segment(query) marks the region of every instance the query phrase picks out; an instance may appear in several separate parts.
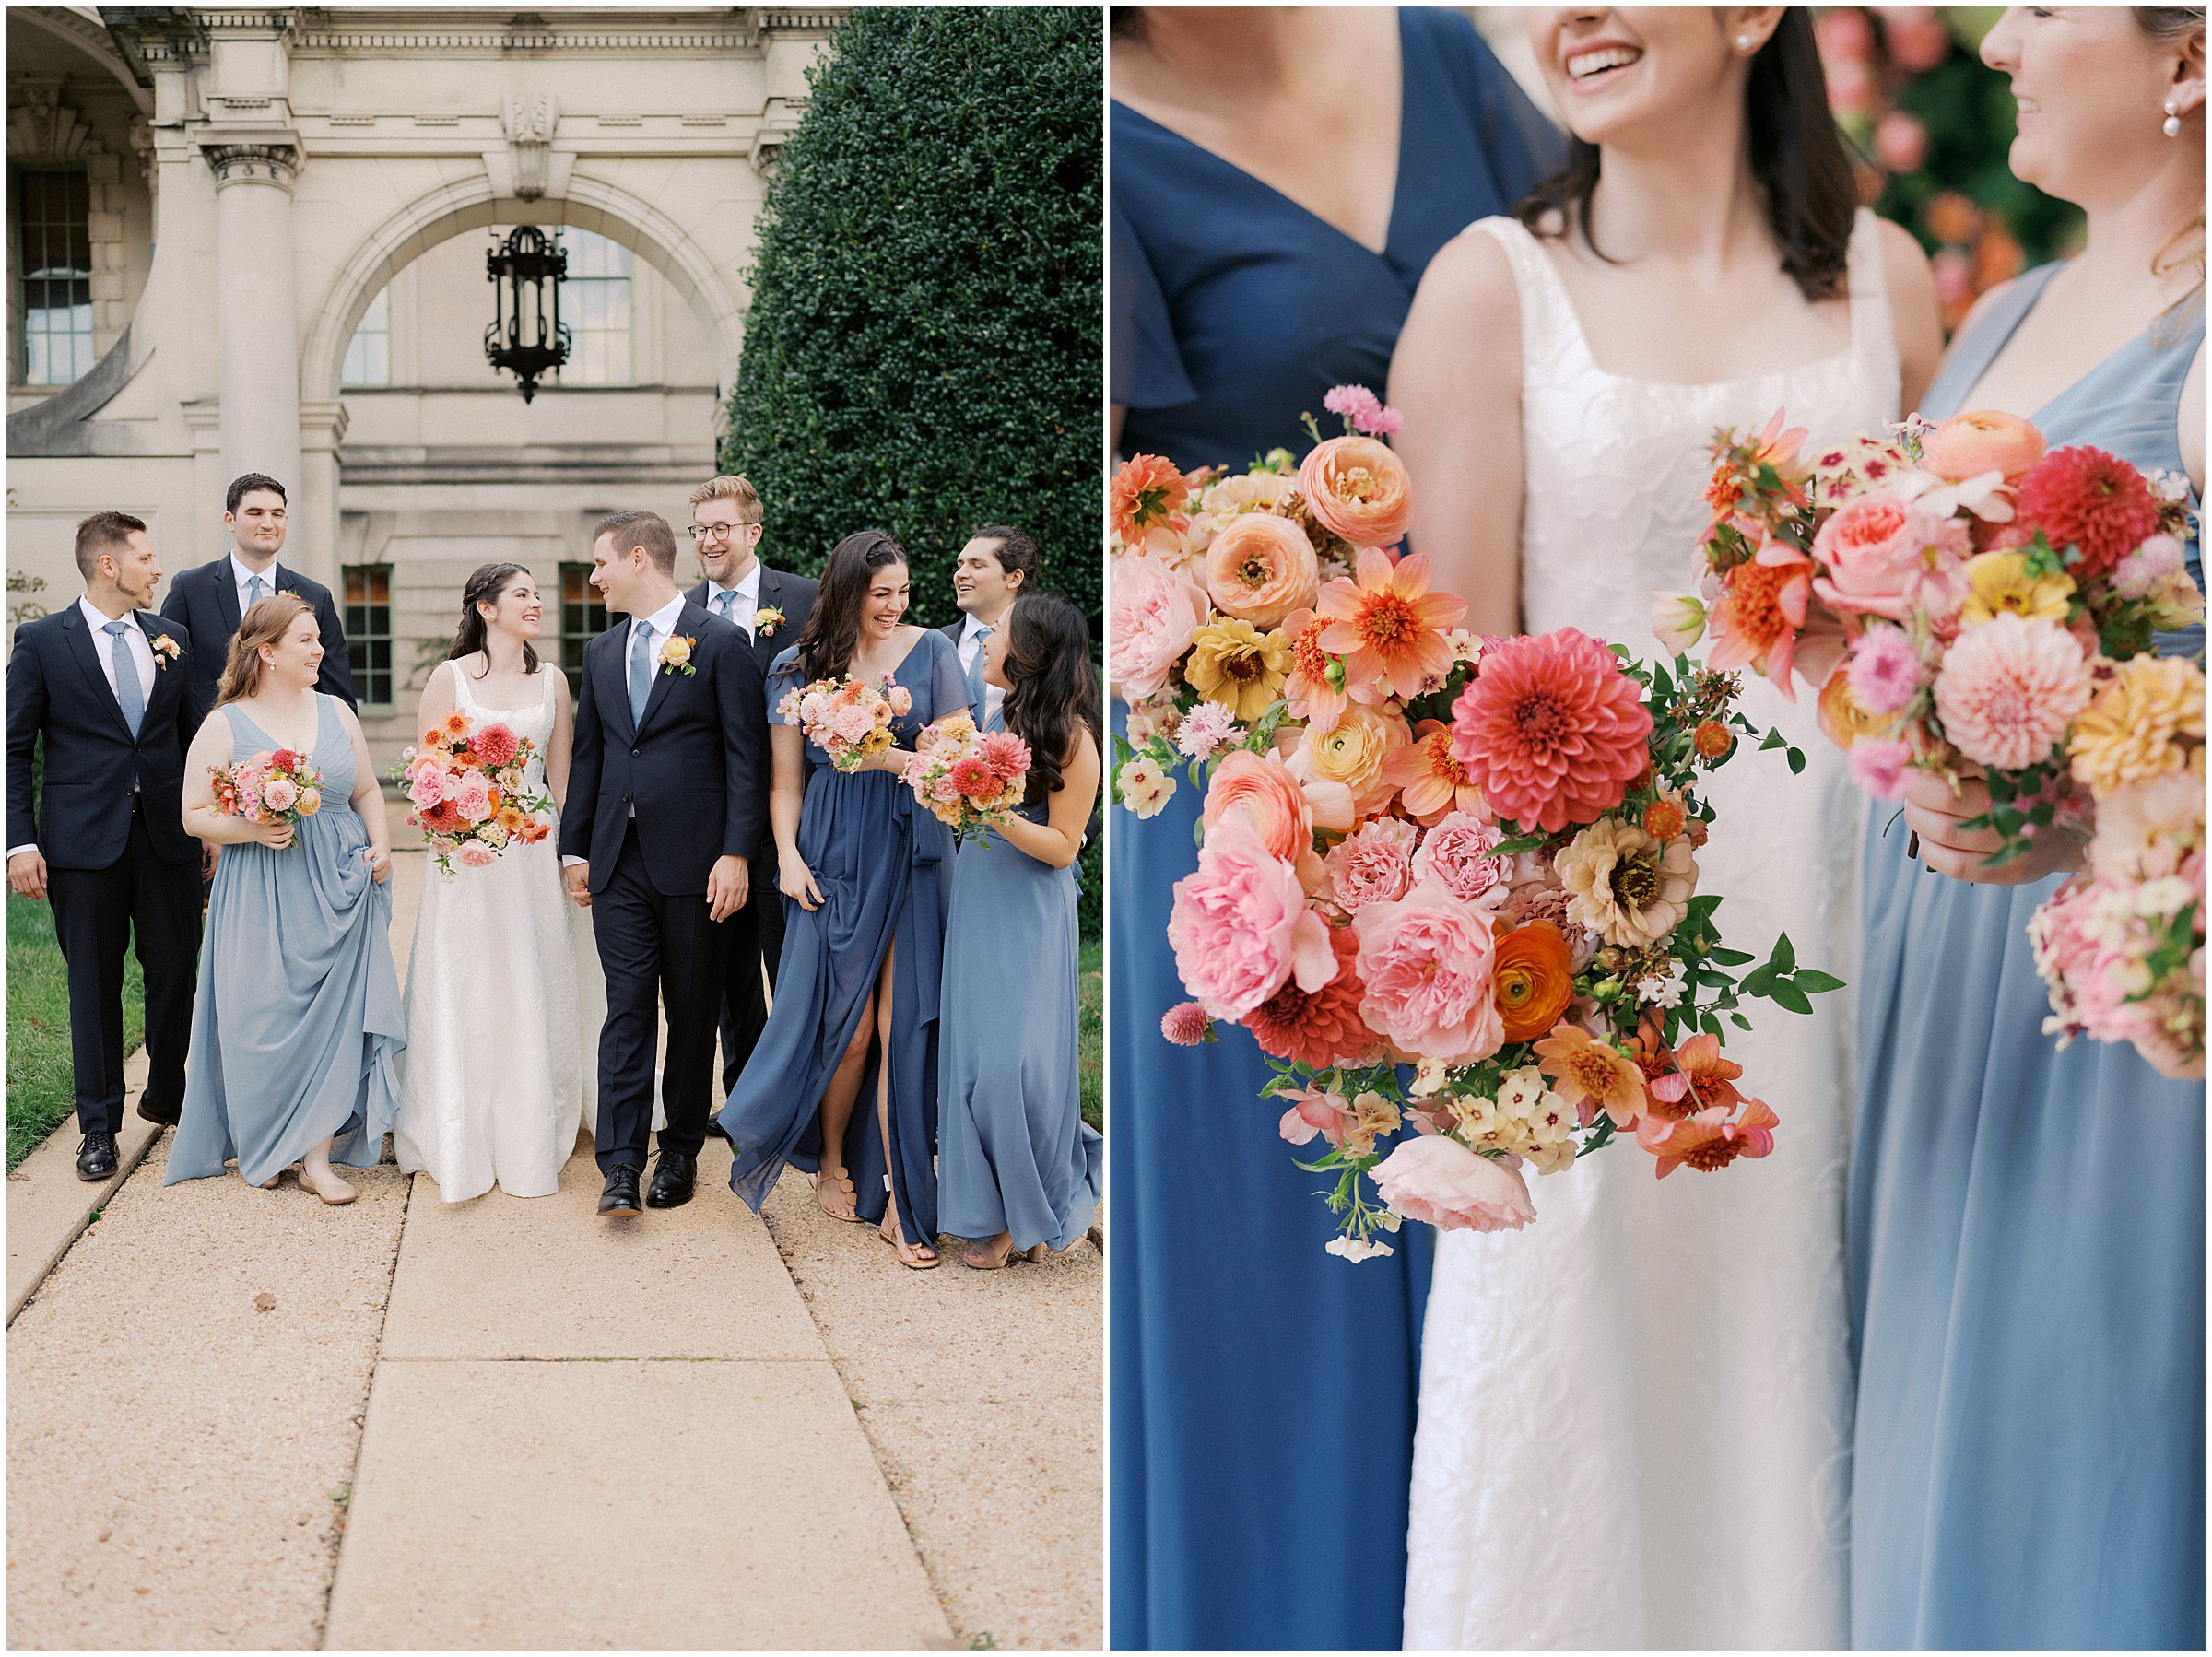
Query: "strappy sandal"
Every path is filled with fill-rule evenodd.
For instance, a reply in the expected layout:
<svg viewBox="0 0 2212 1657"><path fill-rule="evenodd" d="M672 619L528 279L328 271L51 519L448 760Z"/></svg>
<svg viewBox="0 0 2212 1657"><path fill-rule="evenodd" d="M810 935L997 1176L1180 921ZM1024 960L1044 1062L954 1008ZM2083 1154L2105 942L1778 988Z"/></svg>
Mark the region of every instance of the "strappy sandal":
<svg viewBox="0 0 2212 1657"><path fill-rule="evenodd" d="M915 1271L933 1269L941 1263L941 1258L931 1245L918 1242L910 1243L905 1240L900 1230L896 1228L892 1212L888 1208L884 1222L878 1228L878 1236L892 1247L900 1265Z"/></svg>
<svg viewBox="0 0 2212 1657"><path fill-rule="evenodd" d="M856 1210L856 1189L849 1175L841 1172L834 1176L818 1172L812 1180L818 1206L829 1217L841 1222L863 1223ZM838 1192L847 1205L842 1211L831 1207L824 1198L825 1183L833 1178Z"/></svg>

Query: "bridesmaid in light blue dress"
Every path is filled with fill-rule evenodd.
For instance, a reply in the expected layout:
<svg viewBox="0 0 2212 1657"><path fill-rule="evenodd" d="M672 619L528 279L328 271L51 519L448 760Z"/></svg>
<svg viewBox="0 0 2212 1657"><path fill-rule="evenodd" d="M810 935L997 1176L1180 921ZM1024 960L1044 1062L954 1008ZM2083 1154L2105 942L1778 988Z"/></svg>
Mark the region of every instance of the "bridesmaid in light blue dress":
<svg viewBox="0 0 2212 1657"><path fill-rule="evenodd" d="M940 991L953 848L949 830L916 802L899 776L922 726L971 704L956 646L942 632L902 624L910 590L906 554L888 534L864 530L831 551L806 628L771 665L766 692L775 751L771 811L788 927L772 1009L756 1047L717 1119L733 1146L732 1188L758 1212L787 1163L816 1176L817 1202L835 1218L874 1221L910 1269L937 1265L936 1139ZM842 772L778 705L786 693L816 679L888 673L912 696L911 711L891 724L895 746L858 770Z"/></svg>
<svg viewBox="0 0 2212 1657"><path fill-rule="evenodd" d="M985 728L1010 730L1029 744L1033 762L1018 823L963 846L957 859L945 954L959 969L947 974L942 1016L939 1153L939 1224L944 1232L973 1240L959 1257L970 1267L995 1270L1018 1253L1031 1261L1077 1246L1091 1225L1100 1192L1102 1140L1080 1117L1077 861L1100 776L1098 680L1084 615L1065 598L1042 593L1021 595L987 640L980 664L985 680L1008 691Z"/></svg>
<svg viewBox="0 0 2212 1657"><path fill-rule="evenodd" d="M187 761L182 818L189 833L223 845L209 899L185 1095L163 1182L220 1175L230 1159L250 1185L273 1185L285 1167L300 1162L300 1183L331 1205L351 1202L356 1193L329 1165L374 1166L398 1104L395 1056L406 1047L402 1002L389 943L391 848L384 802L354 714L341 700L314 690L323 649L313 611L298 596L278 593L251 607L233 640L218 705L194 740ZM256 825L216 810L208 770L288 747L308 753L323 777L321 808L293 826Z"/></svg>
<svg viewBox="0 0 2212 1657"><path fill-rule="evenodd" d="M2027 942L2027 919L2061 880L1970 885L1907 858L1908 826L1877 804L1867 842L1861 1034L1863 1088L1847 1211L1859 1380L1853 1525L1853 1640L1857 1647L2204 1647L2205 1111L2203 1083L2163 1079L2130 1048L2078 1040L2062 1052L2041 1029L2049 1006ZM2025 127L2012 158L2019 176L2090 207L2089 250L2079 271L2044 265L1989 297L1962 332L1922 412L1931 420L1978 406L2027 411L2053 446L2092 444L2148 471L2201 469L2201 383L2194 384L2194 442L2183 435L2185 383L2201 371L2203 293L2159 292L2147 278L2165 235L2106 229L2098 211L2119 194L2076 176L2085 162ZM1983 50L2056 134L2082 116L2083 89L2111 83L2098 56L2156 49L2127 10L2006 17ZM2194 175L2171 182L2175 231L2203 202L2202 109L2170 143L2156 108L2101 111L2107 146L2135 145L2140 178L2166 164ZM2133 298L2145 329L2046 401L2035 362ZM1941 820L1916 807L1912 823L1944 863ZM2159 641L2167 652L2202 652L2202 629Z"/></svg>

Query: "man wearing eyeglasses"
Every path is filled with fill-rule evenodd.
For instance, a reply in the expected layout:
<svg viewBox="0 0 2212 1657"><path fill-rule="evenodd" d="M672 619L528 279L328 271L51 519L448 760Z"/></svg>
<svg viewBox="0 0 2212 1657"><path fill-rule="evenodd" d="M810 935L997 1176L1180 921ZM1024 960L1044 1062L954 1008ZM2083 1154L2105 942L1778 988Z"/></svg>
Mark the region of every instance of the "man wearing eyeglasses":
<svg viewBox="0 0 2212 1657"><path fill-rule="evenodd" d="M806 621L818 592L817 582L765 567L756 555L763 531L762 503L753 487L741 476L718 476L690 492L693 546L706 578L686 596L747 633L764 676L774 658L795 641ZM747 904L724 923L733 929L720 1022L724 1092L729 1090L753 1049L768 1015L762 971L771 984L778 969L784 929L783 899L772 878L753 881ZM772 834L764 839L752 867L771 870L776 866ZM770 747L764 731L759 747L764 768L758 783L765 799L771 782L765 765Z"/></svg>

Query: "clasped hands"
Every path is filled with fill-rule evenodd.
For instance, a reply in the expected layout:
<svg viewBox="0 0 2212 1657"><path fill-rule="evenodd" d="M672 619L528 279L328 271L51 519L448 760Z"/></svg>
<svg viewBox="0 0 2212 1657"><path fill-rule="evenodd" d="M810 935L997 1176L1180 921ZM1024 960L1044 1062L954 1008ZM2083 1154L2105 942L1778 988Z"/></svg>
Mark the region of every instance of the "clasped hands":
<svg viewBox="0 0 2212 1657"><path fill-rule="evenodd" d="M1960 785L1957 792L1941 776L1917 770L1910 773L1904 805L1905 823L1919 836L1921 859L1929 869L1964 882L1999 886L2031 884L2053 874L2078 869L2084 863L2079 842L2053 825L2039 829L2027 853L1993 867L1983 861L2001 845L2001 836L1988 828L1966 828L1961 825L1989 813L1993 805L1983 770L1968 761L1959 771Z"/></svg>

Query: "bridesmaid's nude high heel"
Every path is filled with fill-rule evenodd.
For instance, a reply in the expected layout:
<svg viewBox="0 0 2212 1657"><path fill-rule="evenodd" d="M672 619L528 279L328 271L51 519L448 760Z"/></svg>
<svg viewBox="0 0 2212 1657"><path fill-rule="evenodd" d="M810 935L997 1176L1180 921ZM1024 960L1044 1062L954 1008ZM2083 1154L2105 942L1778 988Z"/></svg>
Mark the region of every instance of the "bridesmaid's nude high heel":
<svg viewBox="0 0 2212 1657"><path fill-rule="evenodd" d="M959 1252L959 1259L963 1265L975 1270L994 1270L1006 1268L1018 1252L1012 1248L1010 1232L981 1243L972 1242Z"/></svg>

